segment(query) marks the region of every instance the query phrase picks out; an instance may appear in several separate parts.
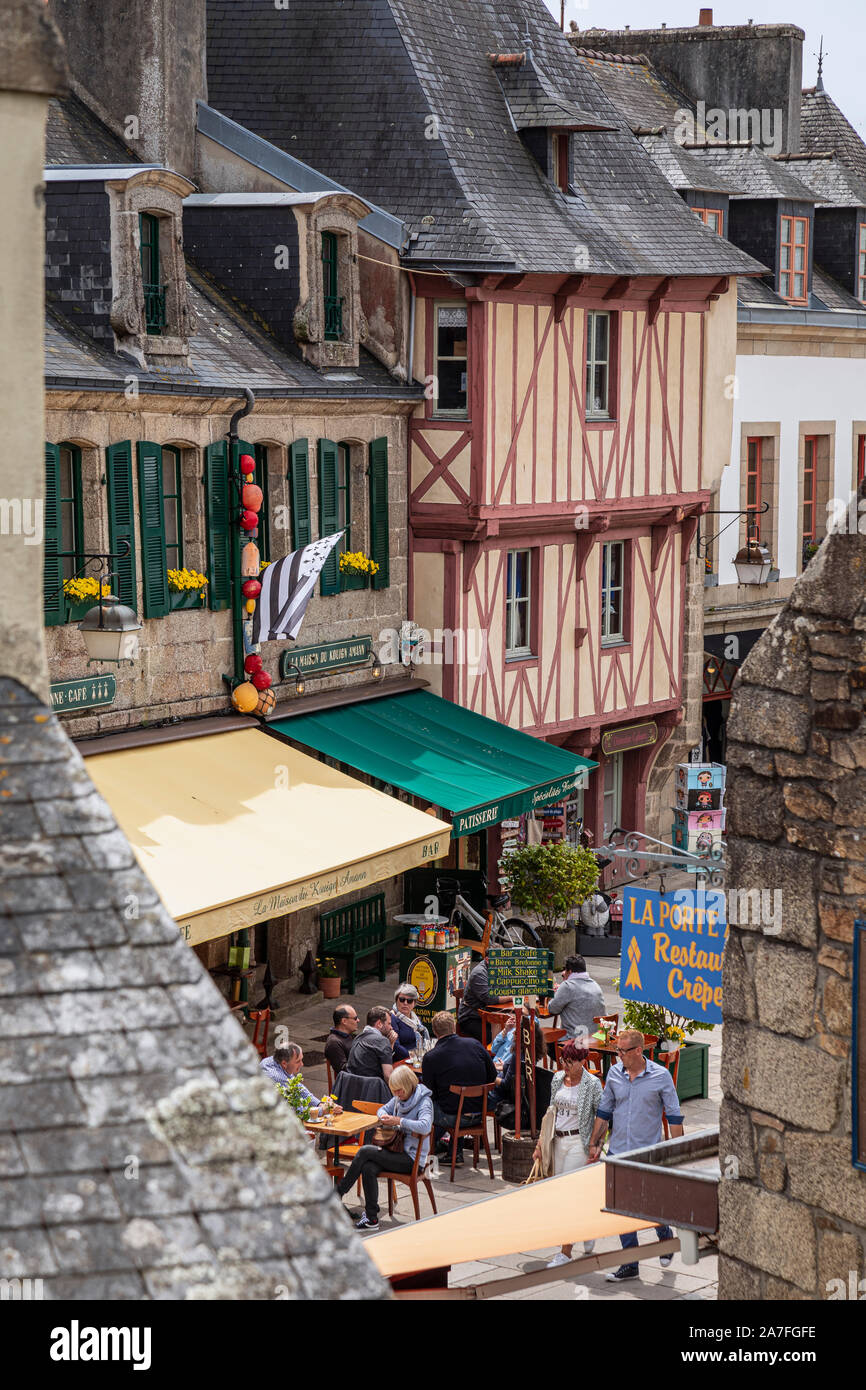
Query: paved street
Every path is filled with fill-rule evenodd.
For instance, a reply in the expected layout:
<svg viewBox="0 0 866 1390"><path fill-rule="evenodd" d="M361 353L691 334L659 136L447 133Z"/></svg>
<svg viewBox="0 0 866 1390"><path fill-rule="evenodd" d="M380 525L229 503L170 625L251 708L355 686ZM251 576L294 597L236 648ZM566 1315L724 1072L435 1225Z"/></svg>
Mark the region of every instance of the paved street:
<svg viewBox="0 0 866 1390"><path fill-rule="evenodd" d="M501 1296L505 1299L562 1299L619 1300L716 1299L716 1256L703 1256L697 1266L685 1266L678 1253L669 1268L663 1271L656 1260L640 1263L640 1279L620 1286L607 1282L603 1271ZM300 1043L305 1051L304 1080L316 1095L323 1093L327 1083L322 1051L335 1003L313 995L311 1004L301 1009L282 1010L275 1021L289 1028L289 1039ZM501 1180L501 1159L493 1149L495 1178L491 1183L484 1158L476 1173L468 1155L452 1186L445 1166L433 1184L440 1214L499 1193L515 1191L514 1186ZM454 1266L451 1285L466 1285L536 1271L557 1251L545 1248ZM721 1096L719 1080L721 1028L699 1035L701 1041L710 1042L709 1075L710 1098L686 1102L683 1107L686 1132L717 1124ZM351 999L361 1017L376 1003L391 1006L398 979L395 967L383 986L375 980L364 982ZM587 962L590 972L603 987L608 1010L622 1012L622 1004L611 983L619 970L619 958L590 958ZM393 1221L388 1218L384 1184L379 1188L384 1203L380 1212L380 1231L414 1220L411 1199L406 1188L400 1193ZM596 1253L617 1247L617 1240L597 1241ZM420 1197L422 1218L430 1211L423 1189Z"/></svg>

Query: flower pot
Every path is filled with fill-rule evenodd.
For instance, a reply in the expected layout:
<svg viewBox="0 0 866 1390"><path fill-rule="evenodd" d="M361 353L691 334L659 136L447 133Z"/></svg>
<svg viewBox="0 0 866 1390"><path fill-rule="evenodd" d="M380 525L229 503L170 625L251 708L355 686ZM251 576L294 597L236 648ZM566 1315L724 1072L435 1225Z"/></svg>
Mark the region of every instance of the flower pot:
<svg viewBox="0 0 866 1390"><path fill-rule="evenodd" d="M369 574L350 571L340 571L341 591L344 592L367 589L370 584L370 578Z"/></svg>
<svg viewBox="0 0 866 1390"><path fill-rule="evenodd" d="M340 995L342 983L341 977L337 976L324 978L319 976L319 987L324 997L329 999L336 998Z"/></svg>
<svg viewBox="0 0 866 1390"><path fill-rule="evenodd" d="M66 623L75 623L80 622L91 608L98 605L99 601L98 597L93 597L80 602L74 601L70 599L66 598Z"/></svg>
<svg viewBox="0 0 866 1390"><path fill-rule="evenodd" d="M665 1040L661 1042L659 1050L666 1053L677 1053L680 1049L680 1044L673 1040Z"/></svg>
<svg viewBox="0 0 866 1390"><path fill-rule="evenodd" d="M183 609L194 609L204 607L204 590L189 590L177 591L169 590L170 605L171 611Z"/></svg>

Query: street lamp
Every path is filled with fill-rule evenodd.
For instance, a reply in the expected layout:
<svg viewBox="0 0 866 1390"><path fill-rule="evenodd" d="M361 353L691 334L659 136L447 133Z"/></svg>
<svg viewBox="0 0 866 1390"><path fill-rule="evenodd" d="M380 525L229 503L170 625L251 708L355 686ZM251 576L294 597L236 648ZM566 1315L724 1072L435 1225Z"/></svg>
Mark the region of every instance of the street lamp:
<svg viewBox="0 0 866 1390"><path fill-rule="evenodd" d="M119 602L115 595L108 594L87 612L77 628L83 636L89 659L88 664L99 663L119 664L127 662L132 664L138 657L140 624L134 611Z"/></svg>
<svg viewBox="0 0 866 1390"><path fill-rule="evenodd" d="M734 518L746 515L746 542L736 555L733 562L739 585L762 585L767 583L773 567L773 562L769 550L760 542L757 517L769 511L769 502L765 502L760 508L752 507L738 510L730 509L708 512L704 515L730 515ZM703 538L698 534L696 543L698 556L707 557L714 542L734 521L728 523L714 536Z"/></svg>

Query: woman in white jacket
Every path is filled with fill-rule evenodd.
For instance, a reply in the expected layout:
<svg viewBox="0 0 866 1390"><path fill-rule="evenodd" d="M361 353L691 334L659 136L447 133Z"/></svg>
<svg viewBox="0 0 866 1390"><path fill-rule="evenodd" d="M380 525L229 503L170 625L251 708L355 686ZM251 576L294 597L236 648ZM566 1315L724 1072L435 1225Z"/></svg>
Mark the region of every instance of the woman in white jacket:
<svg viewBox="0 0 866 1390"><path fill-rule="evenodd" d="M585 1069L586 1050L570 1040L561 1050L562 1071L557 1072L552 1080L550 1106L542 1122L540 1136L533 1157L542 1163L544 1177L557 1176L577 1170L588 1163L590 1139L603 1091L600 1081ZM548 1269L567 1263L572 1259L572 1244L563 1244L561 1251L548 1262ZM584 1253L591 1254L594 1241L584 1242Z"/></svg>

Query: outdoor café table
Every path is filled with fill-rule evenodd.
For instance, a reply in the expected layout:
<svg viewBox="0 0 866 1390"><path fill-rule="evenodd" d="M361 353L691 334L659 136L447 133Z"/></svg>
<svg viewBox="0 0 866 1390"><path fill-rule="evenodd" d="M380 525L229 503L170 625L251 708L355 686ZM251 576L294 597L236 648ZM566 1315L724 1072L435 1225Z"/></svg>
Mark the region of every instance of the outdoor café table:
<svg viewBox="0 0 866 1390"><path fill-rule="evenodd" d="M334 1166L339 1165L339 1143L341 1138L347 1138L360 1134L366 1129L376 1126L378 1122L378 1116L346 1111L334 1117L332 1124L327 1125L322 1121L304 1120L305 1128L310 1131L334 1137Z"/></svg>

